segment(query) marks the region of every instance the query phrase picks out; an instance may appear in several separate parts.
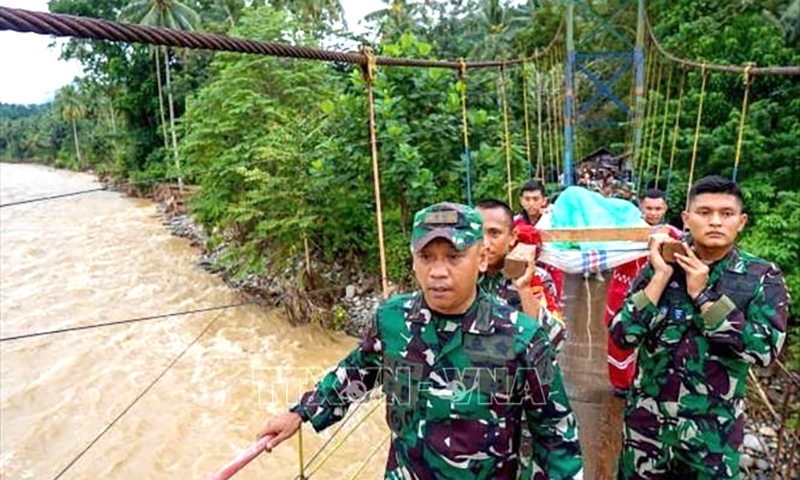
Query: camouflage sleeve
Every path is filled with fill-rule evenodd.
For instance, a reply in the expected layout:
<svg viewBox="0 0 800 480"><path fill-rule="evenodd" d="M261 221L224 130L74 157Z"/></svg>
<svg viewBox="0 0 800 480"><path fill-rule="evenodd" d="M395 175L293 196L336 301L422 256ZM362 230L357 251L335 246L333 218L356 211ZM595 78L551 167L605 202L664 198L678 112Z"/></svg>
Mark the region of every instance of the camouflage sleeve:
<svg viewBox="0 0 800 480"><path fill-rule="evenodd" d="M629 289L622 307L617 310L609 325L609 333L615 345L624 349L636 348L650 331L659 313L657 308L646 295L644 291L653 276L653 269L649 264L642 268Z"/></svg>
<svg viewBox="0 0 800 480"><path fill-rule="evenodd" d="M780 270L773 264L759 280L754 296L744 312L725 294L702 314L706 338L713 344L727 346L733 354L748 363L755 363L761 366L767 366L778 356L786 337L789 298L788 291Z"/></svg>
<svg viewBox="0 0 800 480"><path fill-rule="evenodd" d="M378 315L376 314L369 329L365 334L357 348L324 376L316 385L314 390L305 393L298 404L290 409L297 413L306 421L310 421L314 429L318 432L339 421L345 416L350 404L362 398L380 382L380 374L382 363L382 348L378 330Z"/></svg>
<svg viewBox="0 0 800 480"><path fill-rule="evenodd" d="M523 404L528 425L533 438L533 459L547 474L547 478L555 480L582 478L583 466L578 434L578 425L567 396L560 369L557 362L555 353L544 333L539 331L530 344L526 352L524 373L526 386Z"/></svg>

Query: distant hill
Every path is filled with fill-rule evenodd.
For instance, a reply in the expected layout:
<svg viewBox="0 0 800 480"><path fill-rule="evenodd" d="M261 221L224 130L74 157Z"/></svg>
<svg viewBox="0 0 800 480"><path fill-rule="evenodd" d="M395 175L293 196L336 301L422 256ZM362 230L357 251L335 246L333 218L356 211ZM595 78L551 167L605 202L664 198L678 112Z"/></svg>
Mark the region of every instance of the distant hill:
<svg viewBox="0 0 800 480"><path fill-rule="evenodd" d="M34 104L30 105L12 104L8 104L0 102L0 119L16 120L17 119L36 116L47 111L51 108L52 103L46 103L38 105Z"/></svg>

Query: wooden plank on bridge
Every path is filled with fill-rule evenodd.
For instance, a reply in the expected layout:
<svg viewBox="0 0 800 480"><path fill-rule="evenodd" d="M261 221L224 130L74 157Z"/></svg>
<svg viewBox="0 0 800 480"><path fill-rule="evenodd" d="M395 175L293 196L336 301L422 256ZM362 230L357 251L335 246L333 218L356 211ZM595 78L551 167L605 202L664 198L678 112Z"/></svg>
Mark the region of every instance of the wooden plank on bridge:
<svg viewBox="0 0 800 480"><path fill-rule="evenodd" d="M540 230L541 237L544 242L598 242L621 241L647 242L651 233L652 227L633 227L631 228L590 228L558 229Z"/></svg>

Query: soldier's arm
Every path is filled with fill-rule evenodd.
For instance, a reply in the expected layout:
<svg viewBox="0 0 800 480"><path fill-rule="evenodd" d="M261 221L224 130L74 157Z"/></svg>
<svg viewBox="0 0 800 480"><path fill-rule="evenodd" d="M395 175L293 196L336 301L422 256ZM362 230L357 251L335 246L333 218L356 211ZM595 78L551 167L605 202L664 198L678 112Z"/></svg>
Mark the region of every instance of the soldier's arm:
<svg viewBox="0 0 800 480"><path fill-rule="evenodd" d="M344 417L351 403L357 401L380 381L380 373L382 365L382 346L378 332L379 325L377 312L368 330L357 347L343 360L320 380L312 391L305 393L299 403L290 410L299 414L303 421L309 421L318 432L339 421Z"/></svg>
<svg viewBox="0 0 800 480"><path fill-rule="evenodd" d="M746 362L766 366L777 357L785 340L789 302L788 291L780 271L773 264L761 278L756 288L755 295L744 312L738 308L731 299L724 295L704 310L702 316L706 338L713 344L727 346L734 355Z"/></svg>
<svg viewBox="0 0 800 480"><path fill-rule="evenodd" d="M634 280L623 304L612 319L609 325L609 334L616 345L621 348L629 349L637 347L651 330L659 314L658 309L648 295L646 290L654 281L654 269L648 265L641 269L635 280Z"/></svg>
<svg viewBox="0 0 800 480"><path fill-rule="evenodd" d="M540 329L531 343L526 354L524 371L526 386L523 405L530 430L533 436L533 458L547 472L547 478L556 480L582 478L583 466L578 434L578 425L567 396L555 353L544 333Z"/></svg>

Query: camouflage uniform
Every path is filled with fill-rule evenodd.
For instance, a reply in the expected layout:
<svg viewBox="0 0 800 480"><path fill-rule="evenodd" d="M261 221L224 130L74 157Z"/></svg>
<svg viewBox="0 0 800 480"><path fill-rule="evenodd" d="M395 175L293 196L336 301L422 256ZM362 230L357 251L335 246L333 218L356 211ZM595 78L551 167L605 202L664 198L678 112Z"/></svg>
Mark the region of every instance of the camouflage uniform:
<svg viewBox="0 0 800 480"><path fill-rule="evenodd" d="M541 291L540 304L538 319L549 339L553 349L558 353L566 334L561 313L555 302L556 293L555 286L548 272L540 267L536 267L532 288ZM522 311L521 299L513 280L507 278L500 272L482 274L478 284L481 289L488 294L492 294L504 301L515 310ZM519 459L520 466L517 479L528 479L535 478L535 472L542 471L541 466L536 463L533 457L535 441L533 433L526 425L527 419L523 413L521 432L520 454Z"/></svg>
<svg viewBox="0 0 800 480"><path fill-rule="evenodd" d="M685 274L677 267L657 306L651 303L644 291L654 274L652 266L645 267L636 278L624 304L611 322L610 335L620 348L639 348L639 370L629 394L625 412L624 443L618 466L618 477L623 479L738 478L740 453L744 424L744 399L748 372L751 364L766 366L776 358L784 342L788 312L788 294L780 271L774 265L734 248L726 257L710 266L708 287L713 294L711 307L704 314L694 305L686 290Z"/></svg>
<svg viewBox="0 0 800 480"><path fill-rule="evenodd" d="M292 409L319 431L342 419L350 404L381 383L386 397L386 420L393 433L385 476L389 479L515 479L517 474L521 414L525 410L529 427L536 437L535 459L548 472L535 478L581 478L582 463L576 422L568 401L554 352L546 335L537 322L479 290L473 303L463 315L440 315L428 308L421 292L393 297L377 310L371 326L357 348L332 370ZM465 248L482 237L480 218L475 209L446 203L445 208L457 208L457 217L444 212L440 215L426 216L435 206L418 213L415 220L412 248L436 236L448 235L456 248ZM426 218L431 223L452 224L456 222L469 232L451 232L433 225L423 232Z"/></svg>
<svg viewBox="0 0 800 480"><path fill-rule="evenodd" d="M555 300L557 295L554 283L548 272L537 265L532 284L535 293L541 292L543 295L540 302L539 322L549 337L554 348L559 351L565 337L564 322ZM481 275L478 281L478 286L485 292L498 297L514 309L522 311L521 300L517 289L512 280L504 276L501 272L485 273Z"/></svg>

